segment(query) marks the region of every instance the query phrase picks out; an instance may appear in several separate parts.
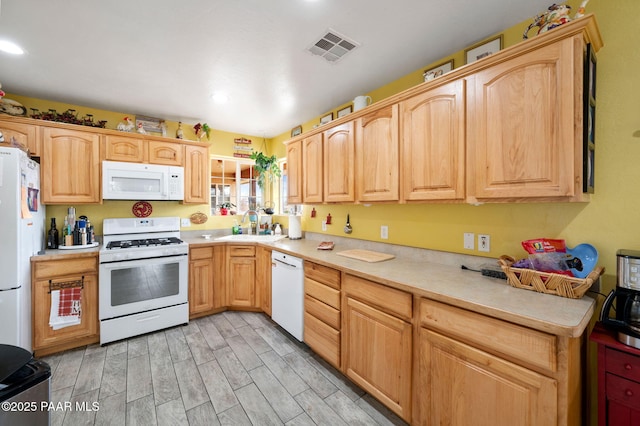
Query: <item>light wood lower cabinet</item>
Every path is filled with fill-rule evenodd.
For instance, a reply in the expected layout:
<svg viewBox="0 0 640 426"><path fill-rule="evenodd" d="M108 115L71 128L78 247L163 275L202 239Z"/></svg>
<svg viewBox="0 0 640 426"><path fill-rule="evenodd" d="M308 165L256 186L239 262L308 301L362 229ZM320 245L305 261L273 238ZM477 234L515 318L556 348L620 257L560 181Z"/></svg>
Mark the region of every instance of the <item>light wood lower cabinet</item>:
<svg viewBox="0 0 640 426"><path fill-rule="evenodd" d="M64 350L98 342L99 338L98 305L98 281L97 277L98 263L98 253L94 255L78 257L67 257L63 259L49 260L32 260L32 346L37 357ZM51 289L57 289L60 283L79 283L83 283L80 306L81 310L80 324L54 330L49 324L51 305Z"/></svg>
<svg viewBox="0 0 640 426"><path fill-rule="evenodd" d="M249 308L256 308L261 296L258 288L256 285L256 247L253 245L229 245L227 248L228 254L227 279L228 301L227 305L230 307Z"/></svg>
<svg viewBox="0 0 640 426"><path fill-rule="evenodd" d="M342 292L342 349L344 374L407 422L411 422L412 410L411 398L412 380L412 295L368 280L346 274L343 281Z"/></svg>
<svg viewBox="0 0 640 426"><path fill-rule="evenodd" d="M271 299L272 295L271 288L271 272L272 262L271 258L272 250L266 247L258 246L256 249L256 285L260 290L261 297L260 306L267 315L271 316L272 312L272 304Z"/></svg>
<svg viewBox="0 0 640 426"><path fill-rule="evenodd" d="M206 247L194 247L189 249L189 284L188 288L189 314L190 318L194 318L207 313L215 309L214 279L215 273L214 246Z"/></svg>
<svg viewBox="0 0 640 426"><path fill-rule="evenodd" d="M305 261L304 266L304 286L305 290L304 307L304 335L303 339L306 344L328 362L339 369L341 361L340 331L341 327L341 275L340 271L311 262Z"/></svg>

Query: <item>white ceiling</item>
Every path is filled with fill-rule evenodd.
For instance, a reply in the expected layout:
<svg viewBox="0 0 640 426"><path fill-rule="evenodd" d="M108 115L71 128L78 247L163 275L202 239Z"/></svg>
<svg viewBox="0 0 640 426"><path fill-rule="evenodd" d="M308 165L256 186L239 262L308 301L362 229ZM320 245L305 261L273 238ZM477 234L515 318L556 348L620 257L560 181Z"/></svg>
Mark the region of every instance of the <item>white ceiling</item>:
<svg viewBox="0 0 640 426"><path fill-rule="evenodd" d="M347 102L356 96L373 90L513 25L526 20L545 10L551 0L233 0L56 0L0 0L0 39L10 39L26 49L26 55L14 56L0 52L0 82L4 91L27 96L126 113L144 115L189 123L205 122L215 129L258 136L275 136ZM330 28L359 43L359 47L334 64L305 51ZM217 91L228 93L229 101L223 105L215 104L210 96Z"/></svg>

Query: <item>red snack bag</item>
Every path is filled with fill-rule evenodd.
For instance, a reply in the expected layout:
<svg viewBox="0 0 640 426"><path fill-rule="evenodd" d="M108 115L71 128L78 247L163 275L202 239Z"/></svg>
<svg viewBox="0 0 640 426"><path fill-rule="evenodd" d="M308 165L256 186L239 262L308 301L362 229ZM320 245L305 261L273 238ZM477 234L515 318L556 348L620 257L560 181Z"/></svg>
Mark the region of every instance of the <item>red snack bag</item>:
<svg viewBox="0 0 640 426"><path fill-rule="evenodd" d="M564 240L560 239L554 239L541 238L537 239L534 239L522 241L522 245L525 250L528 254L543 253L559 252L563 253L566 252L566 245Z"/></svg>

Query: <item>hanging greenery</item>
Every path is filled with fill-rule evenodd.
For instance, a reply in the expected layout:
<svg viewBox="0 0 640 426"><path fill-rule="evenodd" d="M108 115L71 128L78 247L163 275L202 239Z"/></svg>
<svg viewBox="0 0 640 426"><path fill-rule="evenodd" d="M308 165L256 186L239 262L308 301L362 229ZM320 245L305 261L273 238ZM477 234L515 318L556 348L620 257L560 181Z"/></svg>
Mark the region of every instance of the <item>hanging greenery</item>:
<svg viewBox="0 0 640 426"><path fill-rule="evenodd" d="M264 191L265 184L273 182L274 178L281 176L281 171L277 163L277 157L273 155L269 157L260 152L254 151L249 158L255 160L255 168L258 174L257 179L258 184Z"/></svg>

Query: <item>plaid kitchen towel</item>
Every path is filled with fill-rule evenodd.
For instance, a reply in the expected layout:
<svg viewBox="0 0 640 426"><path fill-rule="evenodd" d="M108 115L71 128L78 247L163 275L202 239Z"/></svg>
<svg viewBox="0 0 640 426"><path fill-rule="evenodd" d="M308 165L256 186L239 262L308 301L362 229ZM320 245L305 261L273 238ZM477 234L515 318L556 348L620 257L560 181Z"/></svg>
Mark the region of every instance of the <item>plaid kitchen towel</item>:
<svg viewBox="0 0 640 426"><path fill-rule="evenodd" d="M51 326L53 330L58 330L62 328L81 324L80 315L69 315L63 316L59 314L60 310L60 298L61 290L52 290L51 293L51 304L49 325Z"/></svg>
<svg viewBox="0 0 640 426"><path fill-rule="evenodd" d="M74 287L72 288L65 288L60 290L60 295L58 311L58 316L80 316L81 312L81 294L82 290L81 287Z"/></svg>

